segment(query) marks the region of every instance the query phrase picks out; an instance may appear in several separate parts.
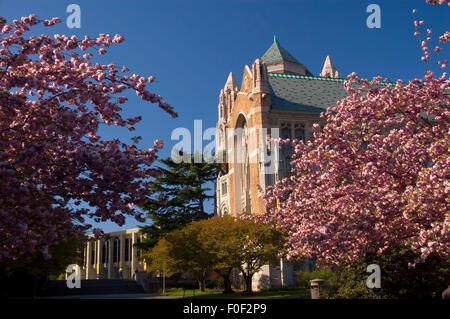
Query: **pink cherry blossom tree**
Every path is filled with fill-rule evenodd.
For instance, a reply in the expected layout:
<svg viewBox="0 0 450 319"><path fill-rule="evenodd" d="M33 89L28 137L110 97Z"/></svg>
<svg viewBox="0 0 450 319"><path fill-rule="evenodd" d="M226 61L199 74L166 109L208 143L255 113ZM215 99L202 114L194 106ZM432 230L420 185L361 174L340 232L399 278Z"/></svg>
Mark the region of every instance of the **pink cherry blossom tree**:
<svg viewBox="0 0 450 319"><path fill-rule="evenodd" d="M142 221L142 215L132 205L142 203L149 197L149 180L160 173L151 167L156 158L156 152L163 146L162 141L156 140L152 149L144 150L136 147L140 137L133 138L133 143L127 144L117 140L106 140L97 135L100 124L126 126L131 132L142 117L126 118L121 117L122 106L128 99L121 94L126 91L135 91L136 95L149 103L156 103L173 117L178 116L170 105L164 102L162 97L148 91L147 86L155 80L153 76L146 78L136 74L127 75L128 68L118 69L114 62L106 65L90 62L96 51L102 55L110 45L121 43L125 39L120 35L101 34L96 38L59 35L30 36L28 31L40 22L49 27L61 21L57 18L41 21L33 14L9 24L0 16L0 235L0 260L14 260L25 254L41 252L48 258L48 248L76 235L82 235L90 226L86 221L86 216L100 222L110 220L122 226L126 214Z"/></svg>
<svg viewBox="0 0 450 319"><path fill-rule="evenodd" d="M254 217L274 224L289 237L285 245L287 258L317 258L319 265L337 265L354 261L367 253L383 253L386 249L399 245L404 245L414 250L421 257L411 261L412 264L423 261L433 252L447 258L450 252L450 95L450 81L445 73L437 77L429 70L422 79L414 79L406 83L399 80L395 83L385 83L378 77L370 81L361 79L354 73L349 75L345 84L348 96L326 111L327 124L322 128L315 124L314 140L306 143L295 141L291 143L295 150L292 163L292 175L276 183L266 194L267 213ZM428 42L432 39L430 29L426 41L422 46L425 60L429 60ZM447 31L438 39L442 44L447 43L450 35ZM419 28L424 22L416 22L416 36L420 35ZM450 3L446 1L426 1L434 4ZM447 61L440 61L440 65L445 69Z"/></svg>

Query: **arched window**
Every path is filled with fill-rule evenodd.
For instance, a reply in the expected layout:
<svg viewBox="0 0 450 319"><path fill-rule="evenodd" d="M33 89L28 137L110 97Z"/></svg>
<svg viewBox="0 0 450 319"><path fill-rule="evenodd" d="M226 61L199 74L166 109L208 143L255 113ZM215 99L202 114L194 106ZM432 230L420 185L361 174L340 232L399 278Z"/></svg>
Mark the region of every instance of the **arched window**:
<svg viewBox="0 0 450 319"><path fill-rule="evenodd" d="M300 140L304 142L305 142L305 130L303 125L299 124L298 123L295 127L295 134L294 138L300 141Z"/></svg>
<svg viewBox="0 0 450 319"><path fill-rule="evenodd" d="M283 139L291 138L291 123L286 122L282 122L280 126L281 128L281 136L279 136Z"/></svg>
<svg viewBox="0 0 450 319"><path fill-rule="evenodd" d="M290 129L289 127L283 127L281 130L281 137L282 139L286 139L291 138L291 134Z"/></svg>
<svg viewBox="0 0 450 319"><path fill-rule="evenodd" d="M244 115L240 114L237 119L234 131L234 142L233 146L234 160L234 190L235 204L234 210L236 214L240 214L243 212L251 212L252 208L251 197L251 187L250 189L251 181L250 171L249 148L249 135L247 121Z"/></svg>
<svg viewBox="0 0 450 319"><path fill-rule="evenodd" d="M221 194L222 196L226 196L227 194L227 182L225 181L221 183Z"/></svg>
<svg viewBox="0 0 450 319"><path fill-rule="evenodd" d="M291 126L291 124L286 122L282 122L284 123L281 123L281 136L279 136L283 139L292 139ZM283 152L285 152L290 151L292 147L291 146L290 144L283 144L281 148Z"/></svg>

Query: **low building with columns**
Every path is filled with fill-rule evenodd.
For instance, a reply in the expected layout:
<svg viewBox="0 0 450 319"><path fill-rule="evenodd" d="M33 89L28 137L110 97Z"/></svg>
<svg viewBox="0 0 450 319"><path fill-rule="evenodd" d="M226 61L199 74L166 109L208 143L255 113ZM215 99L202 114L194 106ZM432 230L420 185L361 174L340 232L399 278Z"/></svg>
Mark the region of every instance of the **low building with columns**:
<svg viewBox="0 0 450 319"><path fill-rule="evenodd" d="M123 279L131 279L133 274L136 270L140 271L145 270L145 264L138 260L139 254L135 244L139 242L141 238L141 234L139 234L139 228L131 229L107 233L100 238L96 239L91 234L85 244L83 263L81 270L81 275L82 279L119 279L119 269L123 268Z"/></svg>
<svg viewBox="0 0 450 319"><path fill-rule="evenodd" d="M263 197L267 187L290 174L290 163L292 148L288 145L272 147L267 141L279 137L307 141L313 138L313 123L325 124L325 119L320 117L320 113L331 107L347 95L344 85L344 79L339 78L339 73L329 56L326 57L322 71L318 77L314 75L274 39L273 43L262 57L256 59L251 68L245 65L240 87L234 75L230 72L224 87L219 93L218 121L216 127L216 152L225 156L221 171L216 182L216 214L221 216L230 214L236 216L245 213L257 214L267 212ZM259 275L255 276L254 285L255 289L271 286L287 285L293 283L294 277L291 265L282 260L276 265L267 265Z"/></svg>

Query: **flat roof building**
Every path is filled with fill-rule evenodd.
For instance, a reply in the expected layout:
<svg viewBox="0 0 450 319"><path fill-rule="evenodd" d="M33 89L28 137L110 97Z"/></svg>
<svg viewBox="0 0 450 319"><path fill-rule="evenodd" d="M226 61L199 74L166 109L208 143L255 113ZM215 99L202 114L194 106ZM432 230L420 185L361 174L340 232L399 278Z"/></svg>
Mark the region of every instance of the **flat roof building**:
<svg viewBox="0 0 450 319"><path fill-rule="evenodd" d="M145 263L138 260L139 254L135 244L139 242L142 236L139 232L139 228L131 229L106 233L96 240L94 235L89 235L89 239L85 242L83 264L81 268L81 275L82 279L120 279L119 269L122 268L122 279L131 279L133 274L136 270L140 271L145 270Z"/></svg>

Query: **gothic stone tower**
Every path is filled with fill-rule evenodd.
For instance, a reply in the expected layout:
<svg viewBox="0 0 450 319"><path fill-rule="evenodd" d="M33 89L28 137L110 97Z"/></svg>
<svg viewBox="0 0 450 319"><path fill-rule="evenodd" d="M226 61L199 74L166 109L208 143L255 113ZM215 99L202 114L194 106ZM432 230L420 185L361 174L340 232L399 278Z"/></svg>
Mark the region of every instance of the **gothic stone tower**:
<svg viewBox="0 0 450 319"><path fill-rule="evenodd" d="M324 124L319 114L333 105L346 95L343 82L328 55L321 76L313 76L306 67L295 58L274 39L273 43L262 57L255 60L251 68L245 65L240 88L234 75L230 73L224 87L219 94L218 116L216 140L216 150L219 155L225 154L221 172L216 183L216 213L221 216L229 214L236 216L245 213L258 214L266 211L263 198L267 186L272 185L278 180L289 175L291 150L287 147L278 148L271 152L269 162L266 157L268 145L264 142L272 135L272 129L278 129L279 137L284 138L308 140L313 138L312 127L314 123ZM287 264L283 261L278 265L268 265L256 279L254 285L256 289L269 285L278 285L289 284L293 279ZM264 275L268 279L262 284Z"/></svg>

